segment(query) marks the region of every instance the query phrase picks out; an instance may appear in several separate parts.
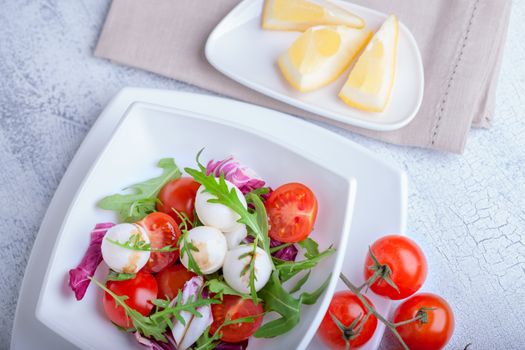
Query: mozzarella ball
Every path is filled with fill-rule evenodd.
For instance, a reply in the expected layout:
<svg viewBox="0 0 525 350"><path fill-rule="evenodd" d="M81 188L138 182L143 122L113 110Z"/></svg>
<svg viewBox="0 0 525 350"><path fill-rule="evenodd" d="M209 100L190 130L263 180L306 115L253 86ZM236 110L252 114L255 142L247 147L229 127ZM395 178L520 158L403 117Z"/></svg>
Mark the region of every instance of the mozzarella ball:
<svg viewBox="0 0 525 350"><path fill-rule="evenodd" d="M246 265L250 264L251 258L251 254L241 258L244 254L253 252L253 244L245 244L237 247L226 254L226 258L223 267L223 272L224 278L228 285L235 290L241 293L250 293L250 272L248 271L241 276L241 274ZM256 278L255 281L255 287L256 291L260 290L265 286L269 279L272 272L272 267L270 258L266 252L257 246L255 253L255 258L254 269Z"/></svg>
<svg viewBox="0 0 525 350"><path fill-rule="evenodd" d="M228 232L236 228L238 224L237 220L241 217L238 214L228 207L222 204L216 203L209 203L208 200L212 199L216 199L216 197L205 191L205 187L201 185L197 192L195 203L195 210L201 222L205 225L214 227L224 232ZM241 191L233 184L226 180L227 187L230 189L234 188L237 195L243 206L247 209L247 203Z"/></svg>
<svg viewBox="0 0 525 350"><path fill-rule="evenodd" d="M188 231L187 241L192 243L198 250L198 251L191 250L193 258L203 274L209 274L218 271L223 265L227 250L227 241L223 234L217 228L206 226L199 226ZM186 251L181 256L181 263L189 270L188 255ZM184 247L184 240L181 244L181 248Z"/></svg>
<svg viewBox="0 0 525 350"><path fill-rule="evenodd" d="M119 273L136 273L146 264L150 257L150 251L139 251L123 247L111 242L127 243L134 235L140 235L140 240L146 243L150 243L149 237L143 228L135 224L124 223L122 224L118 224L108 229L102 241L101 248L103 259L108 266L113 270Z"/></svg>
<svg viewBox="0 0 525 350"><path fill-rule="evenodd" d="M247 234L247 230L246 225L242 224L238 224L232 231L228 232L223 232L224 235L227 241L228 249L229 250L233 249L236 247L246 238Z"/></svg>

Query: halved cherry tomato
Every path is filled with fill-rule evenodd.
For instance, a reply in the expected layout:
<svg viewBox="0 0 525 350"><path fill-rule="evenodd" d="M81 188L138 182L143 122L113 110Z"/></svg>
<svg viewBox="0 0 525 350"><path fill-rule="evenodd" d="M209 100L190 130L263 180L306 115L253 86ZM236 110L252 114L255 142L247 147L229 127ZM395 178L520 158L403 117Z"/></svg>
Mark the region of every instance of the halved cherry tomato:
<svg viewBox="0 0 525 350"><path fill-rule="evenodd" d="M326 345L335 350L342 350L346 348L346 340L343 332L333 320L331 314L347 328L357 319L359 319L352 329L355 330L357 335L349 341L349 349L353 349L363 345L370 340L374 333L377 326L377 318L373 315L369 316L359 332L358 330L364 320L367 310L355 294L350 291L341 291L335 293L333 297L327 312L324 317L318 331L318 335ZM364 296L368 303L373 306L370 300ZM355 335L349 331L348 338Z"/></svg>
<svg viewBox="0 0 525 350"><path fill-rule="evenodd" d="M318 205L315 195L309 188L302 184L298 183L289 183L279 187L271 193L265 204L267 210L270 227L269 232L269 236L274 239L283 242L293 243L301 241L308 237L312 230L316 219Z"/></svg>
<svg viewBox="0 0 525 350"><path fill-rule="evenodd" d="M145 316L149 314L153 307L151 300L157 298L158 289L156 279L149 273L138 272L135 278L122 281L108 281L105 286L118 296L127 296L125 303L131 308ZM114 299L109 293L105 292L103 298L103 304L104 310L107 316L111 321L119 326L127 329L133 327L132 321L127 316L123 307L117 304Z"/></svg>
<svg viewBox="0 0 525 350"><path fill-rule="evenodd" d="M448 303L442 298L434 294L428 293L422 293L413 296L399 305L394 314L393 319L394 323L412 319L418 315L418 311L423 307L431 309L425 311L427 315L426 323L419 320L396 327L401 337L411 350L438 350L444 348L450 339L454 331L455 326L454 315Z"/></svg>
<svg viewBox="0 0 525 350"><path fill-rule="evenodd" d="M187 270L182 264L175 264L168 267L159 272L155 277L157 281L158 285L158 299L166 299L168 296L170 300L174 299L178 294L179 290L183 289L185 283L193 277L197 275L196 274Z"/></svg>
<svg viewBox="0 0 525 350"><path fill-rule="evenodd" d="M178 240L181 235L180 229L174 219L165 213L156 212L148 215L138 223L147 231L151 244L151 249L159 249L167 246L176 247ZM156 273L175 262L179 256L179 250L167 252L151 252L150 258L141 271Z"/></svg>
<svg viewBox="0 0 525 350"><path fill-rule="evenodd" d="M172 210L174 209L187 215L188 219L192 222L194 218L194 204L197 190L201 185L189 177L182 177L168 182L160 191L158 197L160 201L157 205L157 210L167 214L174 218L178 225L181 223L181 218Z"/></svg>
<svg viewBox="0 0 525 350"><path fill-rule="evenodd" d="M398 300L406 298L415 293L423 284L426 278L427 272L427 264L426 259L422 251L416 243L406 237L397 235L390 235L381 238L372 244L371 250L381 265L386 265L392 272L388 275L400 291L398 291L385 281L380 279L371 286L372 291L379 295L387 297L393 300ZM369 253L366 260L364 271L365 280L374 274L373 266L375 265Z"/></svg>
<svg viewBox="0 0 525 350"><path fill-rule="evenodd" d="M255 333L262 323L264 310L261 303L255 304L251 299L242 299L241 297L232 295L223 295L223 299L221 304L212 304L212 308L213 322L210 329L210 333L214 334L227 318L233 320L246 317L255 316L253 322L243 322L229 325L221 328L220 331L222 333L221 340L228 342L240 342L248 338Z"/></svg>

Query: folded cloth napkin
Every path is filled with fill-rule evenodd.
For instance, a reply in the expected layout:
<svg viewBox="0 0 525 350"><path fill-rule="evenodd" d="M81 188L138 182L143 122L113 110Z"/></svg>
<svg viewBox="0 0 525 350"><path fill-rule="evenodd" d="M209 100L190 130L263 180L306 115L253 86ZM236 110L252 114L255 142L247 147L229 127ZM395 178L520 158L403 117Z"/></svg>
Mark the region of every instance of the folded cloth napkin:
<svg viewBox="0 0 525 350"><path fill-rule="evenodd" d="M303 111L267 97L237 83L218 72L208 63L204 55L204 46L209 34L218 23L240 0L233 0L113 0L94 55L123 64L140 68L192 84L231 97L307 118L325 121L370 137L392 143L438 149L458 153L462 152L471 126L480 127L490 126L494 110L495 91L510 13L511 1L507 0L352 0L357 3L388 13L395 13L415 36L422 54L425 71L425 93L421 108L414 120L401 130L385 132L372 131L354 127Z"/></svg>

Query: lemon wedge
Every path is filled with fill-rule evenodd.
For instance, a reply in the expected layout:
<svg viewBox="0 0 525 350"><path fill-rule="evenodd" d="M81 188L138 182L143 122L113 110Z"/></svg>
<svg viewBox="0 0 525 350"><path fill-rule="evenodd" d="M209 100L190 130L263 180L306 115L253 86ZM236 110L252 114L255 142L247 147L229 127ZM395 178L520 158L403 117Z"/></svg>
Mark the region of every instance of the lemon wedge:
<svg viewBox="0 0 525 350"><path fill-rule="evenodd" d="M353 107L372 112L382 112L386 107L390 98L391 93L395 78L399 27L398 18L394 15L390 15L373 37L353 67L345 84L338 95L344 102Z"/></svg>
<svg viewBox="0 0 525 350"><path fill-rule="evenodd" d="M309 29L300 35L287 51L278 58L277 63L285 79L296 89L303 92L314 90L328 84L340 76L371 38L372 34L369 30L354 29L344 26L317 26Z"/></svg>
<svg viewBox="0 0 525 350"><path fill-rule="evenodd" d="M320 25L345 25L350 27L359 29L365 26L364 20L350 12L326 0L266 0L263 12L262 23L262 27L266 29L300 31L304 31L313 26Z"/></svg>

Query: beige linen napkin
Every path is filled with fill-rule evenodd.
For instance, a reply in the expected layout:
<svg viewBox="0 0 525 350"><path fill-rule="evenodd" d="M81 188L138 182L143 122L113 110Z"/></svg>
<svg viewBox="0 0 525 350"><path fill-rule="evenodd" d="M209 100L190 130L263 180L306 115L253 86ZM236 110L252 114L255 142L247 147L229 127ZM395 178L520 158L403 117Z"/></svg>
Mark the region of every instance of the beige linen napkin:
<svg viewBox="0 0 525 350"><path fill-rule="evenodd" d="M387 132L377 132L349 126L295 108L267 97L237 83L218 72L208 63L204 55L204 46L209 34L218 23L239 1L235 0L113 0L95 52L96 56L107 58L116 62L150 71L179 80L238 99L311 119L322 120L373 138L397 144L425 147L458 153L462 152L471 126L484 127L490 126L494 110L495 91L510 12L511 0L354 0L354 2L388 13L395 13L415 36L422 54L425 70L425 94L421 108L414 120L403 129Z"/></svg>

